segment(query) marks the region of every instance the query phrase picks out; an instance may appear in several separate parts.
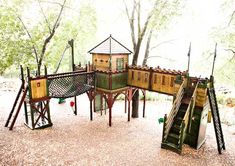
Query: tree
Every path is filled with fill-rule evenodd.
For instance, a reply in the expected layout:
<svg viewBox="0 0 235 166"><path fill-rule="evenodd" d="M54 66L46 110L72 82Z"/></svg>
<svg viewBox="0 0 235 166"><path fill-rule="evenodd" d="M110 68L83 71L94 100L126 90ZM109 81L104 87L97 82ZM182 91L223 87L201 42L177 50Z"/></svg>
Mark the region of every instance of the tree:
<svg viewBox="0 0 235 166"><path fill-rule="evenodd" d="M96 31L96 14L95 9L91 7L91 4L83 3L78 7L70 7L73 2L62 1L62 4L58 1L45 1L41 0L35 1L22 1L15 0L11 1L4 1L0 6L0 12L1 10L0 18L1 22L0 27L0 47L1 49L0 54L2 61L1 60L0 70L1 74L8 68L13 65L17 66L20 64L36 69L37 67L40 71L42 64L48 65L48 70L55 71L57 65L61 55L69 40L73 38L75 39L75 45L77 41L78 43L75 48L75 52L80 55L75 57L77 64L81 59L85 63L84 53L86 50L87 45L91 40L93 36L92 36ZM69 63L70 55L69 51L66 51L64 60L62 62L62 70L68 70L71 63ZM28 9L32 8L34 7L35 16L27 17Z"/></svg>
<svg viewBox="0 0 235 166"><path fill-rule="evenodd" d="M162 29L164 29L172 18L179 13L179 9L181 2L178 0L159 0L147 1L149 2L149 6L152 6L152 8L146 12L146 13L142 11L143 5L145 3L141 3L141 0L133 0L131 5L133 7L129 7L125 0L123 0L125 7L125 11L128 19L131 35L131 39L133 47L133 54L132 65L137 65L138 61L139 54L143 44L142 45L143 41L147 36L147 41L146 43L144 61L143 59L142 65L147 65L147 59L149 55L149 51L151 48L151 42L153 35L157 36L156 35L155 33L159 33ZM132 117L138 117L138 109L139 93L137 90L134 96L133 95L132 110ZM146 15L144 18L145 13Z"/></svg>
<svg viewBox="0 0 235 166"><path fill-rule="evenodd" d="M23 55L22 54L27 54L31 51L26 47L26 43L29 41L26 39L24 39L25 35L25 33L15 14L15 10L8 6L0 6L0 23L1 21L0 28L0 56L1 60L0 63L0 75L1 73L2 75L6 68L10 67L15 61L17 56L21 58L21 62L25 62L25 58L20 57ZM18 52L23 53L21 54L17 55L15 54Z"/></svg>
<svg viewBox="0 0 235 166"><path fill-rule="evenodd" d="M221 12L220 12L224 19L219 23L221 24L214 28L211 35L213 39L217 42L219 47L219 51L216 62L215 74L219 81L223 83L229 84L234 86L235 84L235 80L234 82L235 76L235 46L234 48L235 42L235 11L234 7L235 3L234 1L229 0L221 4Z"/></svg>

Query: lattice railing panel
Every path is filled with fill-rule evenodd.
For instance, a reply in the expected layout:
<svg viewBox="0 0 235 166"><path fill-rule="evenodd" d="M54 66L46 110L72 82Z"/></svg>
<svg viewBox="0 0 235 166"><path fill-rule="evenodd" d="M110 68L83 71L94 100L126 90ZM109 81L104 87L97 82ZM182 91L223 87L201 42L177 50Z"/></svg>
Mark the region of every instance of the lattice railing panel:
<svg viewBox="0 0 235 166"><path fill-rule="evenodd" d="M49 96L53 98L67 98L76 96L86 92L95 87L95 76L94 72L87 72L85 73L71 73L63 75L55 76L57 75L48 75L48 82Z"/></svg>

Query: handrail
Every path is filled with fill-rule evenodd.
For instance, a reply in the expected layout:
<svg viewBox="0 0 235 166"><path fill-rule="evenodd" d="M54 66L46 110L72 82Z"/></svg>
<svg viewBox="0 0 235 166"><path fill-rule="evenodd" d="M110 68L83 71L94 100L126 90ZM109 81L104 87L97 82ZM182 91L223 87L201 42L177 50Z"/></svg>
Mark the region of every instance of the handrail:
<svg viewBox="0 0 235 166"><path fill-rule="evenodd" d="M176 115L179 109L181 102L182 97L183 99L184 89L185 80L184 80L181 85L177 93L175 101L174 101L172 109L171 109L170 113L167 118L165 128L164 136L164 140L166 140L168 134L173 123L174 118Z"/></svg>
<svg viewBox="0 0 235 166"><path fill-rule="evenodd" d="M88 75L96 73L93 71L89 72L85 72L75 73L70 72L72 73L68 73L63 75L57 75L53 76L49 75L47 76L48 80L54 79L61 78L71 77L81 75Z"/></svg>
<svg viewBox="0 0 235 166"><path fill-rule="evenodd" d="M181 123L181 127L180 125L181 130L180 130L181 132L179 142L180 140L179 145L180 147L178 148L182 148L182 144L184 140L185 134L185 132L188 126L189 120L190 120L192 115L193 115L193 111L195 106L196 97L197 93L197 89L199 82L197 82L197 83L194 90L193 94L190 101L188 105L188 107L184 116L183 121L185 123Z"/></svg>
<svg viewBox="0 0 235 166"><path fill-rule="evenodd" d="M62 73L50 74L47 75L48 77L59 76L71 74L79 73L84 72L86 72L86 70L77 70L79 71L66 72Z"/></svg>

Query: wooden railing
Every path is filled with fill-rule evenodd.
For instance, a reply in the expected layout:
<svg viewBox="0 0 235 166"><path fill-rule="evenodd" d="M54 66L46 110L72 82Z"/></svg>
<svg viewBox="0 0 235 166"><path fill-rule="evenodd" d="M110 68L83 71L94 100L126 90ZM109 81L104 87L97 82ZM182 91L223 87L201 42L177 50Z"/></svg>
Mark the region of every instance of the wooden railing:
<svg viewBox="0 0 235 166"><path fill-rule="evenodd" d="M181 101L183 97L184 91L184 87L185 81L183 81L179 89L174 102L171 110L169 115L165 119L163 129L163 133L162 142L166 141L167 136L173 123L174 119L174 118L177 114L181 103Z"/></svg>
<svg viewBox="0 0 235 166"><path fill-rule="evenodd" d="M182 149L182 145L184 141L186 134L185 135L187 128L190 129L191 127L191 123L189 123L192 118L193 113L195 105L197 92L197 88L199 83L198 81L195 87L194 91L189 104L185 114L182 122L180 128L180 132L179 145L179 149Z"/></svg>

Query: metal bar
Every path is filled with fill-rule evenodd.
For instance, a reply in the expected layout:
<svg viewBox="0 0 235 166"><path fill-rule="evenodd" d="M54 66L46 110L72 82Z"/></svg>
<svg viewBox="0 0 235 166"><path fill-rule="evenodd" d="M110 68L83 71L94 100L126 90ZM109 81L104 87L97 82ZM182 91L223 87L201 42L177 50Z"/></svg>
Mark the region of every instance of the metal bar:
<svg viewBox="0 0 235 166"><path fill-rule="evenodd" d="M214 67L217 54L217 42L215 45L214 57L213 61L212 70L211 76L213 76L214 71Z"/></svg>

